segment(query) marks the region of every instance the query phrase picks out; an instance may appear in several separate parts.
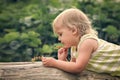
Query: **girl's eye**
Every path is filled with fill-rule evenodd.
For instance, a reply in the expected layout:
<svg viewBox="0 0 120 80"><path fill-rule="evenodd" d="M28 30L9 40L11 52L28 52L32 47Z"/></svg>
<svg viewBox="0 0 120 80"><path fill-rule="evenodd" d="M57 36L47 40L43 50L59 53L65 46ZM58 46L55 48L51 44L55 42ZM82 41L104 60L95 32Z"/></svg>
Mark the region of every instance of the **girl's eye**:
<svg viewBox="0 0 120 80"><path fill-rule="evenodd" d="M59 33L59 36L62 36L62 33Z"/></svg>

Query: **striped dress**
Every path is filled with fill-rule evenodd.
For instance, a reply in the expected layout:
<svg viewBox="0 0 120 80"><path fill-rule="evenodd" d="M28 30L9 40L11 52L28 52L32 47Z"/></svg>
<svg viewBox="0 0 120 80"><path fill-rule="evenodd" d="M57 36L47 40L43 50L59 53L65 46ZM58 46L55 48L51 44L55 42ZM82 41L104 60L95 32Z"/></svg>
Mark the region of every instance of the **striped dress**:
<svg viewBox="0 0 120 80"><path fill-rule="evenodd" d="M86 67L87 70L89 70L99 73L107 73L113 76L120 76L120 46L109 42L103 40L98 38L98 37L92 34L87 34L83 36L80 41L78 47L79 49L79 47L83 41L89 38L91 38L97 40L98 44L98 46L97 50L93 53L92 54L90 59ZM75 53L75 49L73 48L71 48L71 52L72 50L71 55L73 57L77 57L77 55L79 54Z"/></svg>

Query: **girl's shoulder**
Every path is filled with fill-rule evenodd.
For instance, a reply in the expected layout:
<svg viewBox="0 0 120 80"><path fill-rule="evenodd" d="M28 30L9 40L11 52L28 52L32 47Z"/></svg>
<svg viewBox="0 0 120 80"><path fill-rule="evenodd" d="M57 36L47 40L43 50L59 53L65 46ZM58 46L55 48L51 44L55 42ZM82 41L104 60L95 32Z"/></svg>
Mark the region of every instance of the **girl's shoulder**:
<svg viewBox="0 0 120 80"><path fill-rule="evenodd" d="M96 50L99 46L99 41L100 43L98 36L94 34L86 34L82 36L79 42L78 47L79 49L81 45L85 43L88 43L84 45L88 46L91 45L89 46L93 47L93 50L96 51Z"/></svg>
<svg viewBox="0 0 120 80"><path fill-rule="evenodd" d="M98 39L98 36L94 34L86 34L82 36L81 39L82 41L82 39L91 38Z"/></svg>
<svg viewBox="0 0 120 80"><path fill-rule="evenodd" d="M97 35L93 34L86 34L82 36L80 40L79 45L84 41L88 39L93 39L97 41L98 43L99 41L99 39Z"/></svg>

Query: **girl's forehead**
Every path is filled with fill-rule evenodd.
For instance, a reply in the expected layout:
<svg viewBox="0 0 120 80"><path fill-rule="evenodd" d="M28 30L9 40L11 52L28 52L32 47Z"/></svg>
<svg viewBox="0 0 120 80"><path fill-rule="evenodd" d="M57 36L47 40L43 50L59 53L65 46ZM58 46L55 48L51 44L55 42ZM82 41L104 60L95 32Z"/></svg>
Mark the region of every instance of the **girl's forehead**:
<svg viewBox="0 0 120 80"><path fill-rule="evenodd" d="M59 26L54 26L54 28L53 28L55 32L60 32L63 27Z"/></svg>

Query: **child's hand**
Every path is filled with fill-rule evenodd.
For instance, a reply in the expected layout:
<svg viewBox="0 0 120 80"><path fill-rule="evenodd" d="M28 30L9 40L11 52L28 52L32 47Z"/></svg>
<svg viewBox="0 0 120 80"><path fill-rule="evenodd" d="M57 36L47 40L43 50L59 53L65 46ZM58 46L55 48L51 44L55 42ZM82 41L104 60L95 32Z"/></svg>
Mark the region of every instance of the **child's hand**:
<svg viewBox="0 0 120 80"><path fill-rule="evenodd" d="M64 48L60 48L58 51L58 60L61 60L66 61L67 56L68 54L67 53L68 49Z"/></svg>
<svg viewBox="0 0 120 80"><path fill-rule="evenodd" d="M54 67L54 65L56 61L54 58L50 57L42 57L42 62L44 66L49 67Z"/></svg>

